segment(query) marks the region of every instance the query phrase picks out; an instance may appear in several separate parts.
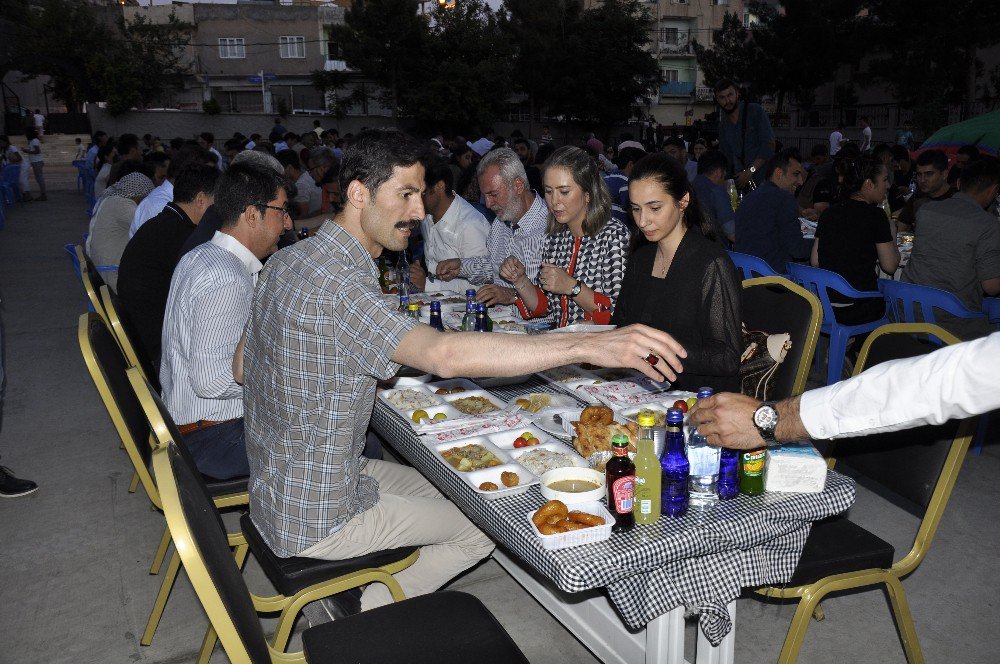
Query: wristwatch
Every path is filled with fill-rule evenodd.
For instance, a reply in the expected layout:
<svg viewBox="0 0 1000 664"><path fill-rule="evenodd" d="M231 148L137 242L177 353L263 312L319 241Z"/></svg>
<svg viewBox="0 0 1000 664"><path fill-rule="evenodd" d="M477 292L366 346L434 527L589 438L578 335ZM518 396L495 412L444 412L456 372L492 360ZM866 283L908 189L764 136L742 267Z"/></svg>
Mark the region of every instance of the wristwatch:
<svg viewBox="0 0 1000 664"><path fill-rule="evenodd" d="M756 166L752 165L747 169L751 176L756 172L757 168Z"/></svg>
<svg viewBox="0 0 1000 664"><path fill-rule="evenodd" d="M577 280L575 284L569 293L570 297L574 298L580 294L582 290L583 285L581 280Z"/></svg>
<svg viewBox="0 0 1000 664"><path fill-rule="evenodd" d="M774 434L778 421L778 414L775 408L775 402L772 401L768 402L764 402L754 411L753 418L753 422L764 441L770 445L776 444L776 440Z"/></svg>

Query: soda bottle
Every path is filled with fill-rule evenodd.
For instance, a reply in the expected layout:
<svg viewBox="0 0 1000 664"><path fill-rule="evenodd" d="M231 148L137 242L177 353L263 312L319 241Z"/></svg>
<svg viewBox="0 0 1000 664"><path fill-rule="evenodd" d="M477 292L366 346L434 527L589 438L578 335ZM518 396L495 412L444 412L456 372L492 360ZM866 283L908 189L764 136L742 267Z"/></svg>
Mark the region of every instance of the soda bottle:
<svg viewBox="0 0 1000 664"><path fill-rule="evenodd" d="M606 465L606 480L608 495L608 503L609 511L615 516L615 523L612 528L612 532L618 533L628 531L634 528L635 523L633 511L635 480L635 467L628 455L629 437L623 434L614 434L611 440L613 456Z"/></svg>
<svg viewBox="0 0 1000 664"><path fill-rule="evenodd" d="M410 303L407 307L407 313L408 317L419 320L419 313L420 305L416 303Z"/></svg>
<svg viewBox="0 0 1000 664"><path fill-rule="evenodd" d="M474 331L481 332L486 332L486 316L485 305L481 304L477 304L475 321L474 326Z"/></svg>
<svg viewBox="0 0 1000 664"><path fill-rule="evenodd" d="M754 450L748 450L739 454L739 492L749 496L761 495L764 491L766 447Z"/></svg>
<svg viewBox="0 0 1000 664"><path fill-rule="evenodd" d="M674 517L681 517L686 513L689 499L689 481L690 467L685 452L685 443L683 431L683 412L675 407L667 410L666 421L665 448L661 460L661 512Z"/></svg>
<svg viewBox="0 0 1000 664"><path fill-rule="evenodd" d="M656 457L654 437L656 426L656 420L652 411L644 410L637 417L639 428L635 461L636 476L635 483L635 502L634 517L637 524L644 525L653 524L659 519L661 512L661 473L660 460Z"/></svg>
<svg viewBox="0 0 1000 664"><path fill-rule="evenodd" d="M723 500L727 500L736 497L740 491L739 486L739 461L740 453L735 450L722 448L720 456L720 463L717 487L718 493L718 497Z"/></svg>
<svg viewBox="0 0 1000 664"><path fill-rule="evenodd" d="M444 331L444 329L441 312L441 305L440 301L432 301L430 305L430 326L435 329L442 331Z"/></svg>
<svg viewBox="0 0 1000 664"><path fill-rule="evenodd" d="M690 466L690 506L698 508L710 507L718 500L717 489L720 461L720 449L709 445L705 439L698 433L697 428L691 428L688 436L687 455ZM710 388L704 387L699 389L697 396L699 400L711 396L715 392Z"/></svg>
<svg viewBox="0 0 1000 664"><path fill-rule="evenodd" d="M400 295L403 293L409 294L411 289L410 284L409 263L404 249L398 256L396 266L396 277Z"/></svg>
<svg viewBox="0 0 1000 664"><path fill-rule="evenodd" d="M474 289L468 289L466 292L466 312L463 318L461 329L464 331L475 331L475 326L476 312L478 304L475 299L475 295L476 293Z"/></svg>
<svg viewBox="0 0 1000 664"><path fill-rule="evenodd" d="M408 312L409 298L408 294L400 291L399 298L399 305L397 310L402 313L406 314Z"/></svg>

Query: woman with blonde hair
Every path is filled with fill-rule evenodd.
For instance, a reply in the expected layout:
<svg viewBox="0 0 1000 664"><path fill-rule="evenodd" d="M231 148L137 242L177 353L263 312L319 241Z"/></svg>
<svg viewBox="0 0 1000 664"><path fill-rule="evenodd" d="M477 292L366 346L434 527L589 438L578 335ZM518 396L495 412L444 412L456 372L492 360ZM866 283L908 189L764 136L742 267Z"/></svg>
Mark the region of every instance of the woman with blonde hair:
<svg viewBox="0 0 1000 664"><path fill-rule="evenodd" d="M524 318L554 317L559 328L581 320L602 324L609 323L624 275L630 233L624 222L612 218L610 195L594 160L580 148L566 146L556 150L543 165L544 194L548 208L548 240L536 282L532 284L519 260L511 256L501 265L500 274L515 285L518 294L517 307Z"/></svg>

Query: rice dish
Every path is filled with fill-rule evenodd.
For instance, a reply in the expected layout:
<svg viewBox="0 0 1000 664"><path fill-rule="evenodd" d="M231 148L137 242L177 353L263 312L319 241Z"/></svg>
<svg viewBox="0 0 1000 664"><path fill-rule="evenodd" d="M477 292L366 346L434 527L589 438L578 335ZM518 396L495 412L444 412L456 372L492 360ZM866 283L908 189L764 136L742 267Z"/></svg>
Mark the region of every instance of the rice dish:
<svg viewBox="0 0 1000 664"><path fill-rule="evenodd" d="M440 405L440 400L424 391L412 389L394 390L386 396L386 400L392 405L401 410L410 410Z"/></svg>
<svg viewBox="0 0 1000 664"><path fill-rule="evenodd" d="M558 468L567 467L571 467L576 465L573 455L567 452L557 452L547 449L541 448L539 449L529 450L516 459L517 463L523 466L538 477L549 471Z"/></svg>

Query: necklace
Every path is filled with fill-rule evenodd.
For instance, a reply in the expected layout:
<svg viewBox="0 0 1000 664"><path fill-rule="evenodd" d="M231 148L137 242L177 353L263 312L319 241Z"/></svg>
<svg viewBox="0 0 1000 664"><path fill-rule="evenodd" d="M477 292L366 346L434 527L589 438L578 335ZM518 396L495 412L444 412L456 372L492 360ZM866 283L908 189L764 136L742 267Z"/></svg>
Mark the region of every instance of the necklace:
<svg viewBox="0 0 1000 664"><path fill-rule="evenodd" d="M665 278L670 266L670 259L665 258L658 247L654 258L653 273L653 277ZM661 264L659 270L656 265L658 260Z"/></svg>

